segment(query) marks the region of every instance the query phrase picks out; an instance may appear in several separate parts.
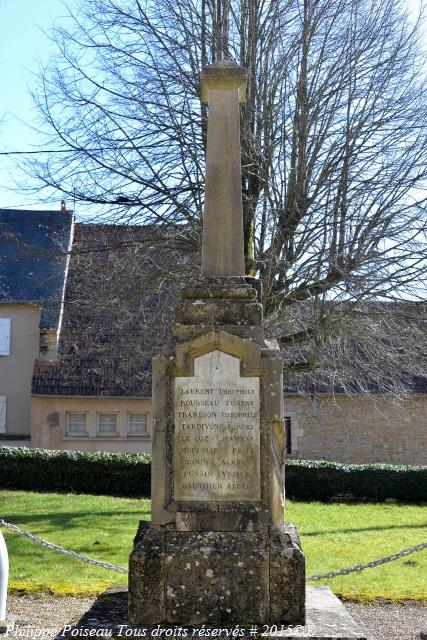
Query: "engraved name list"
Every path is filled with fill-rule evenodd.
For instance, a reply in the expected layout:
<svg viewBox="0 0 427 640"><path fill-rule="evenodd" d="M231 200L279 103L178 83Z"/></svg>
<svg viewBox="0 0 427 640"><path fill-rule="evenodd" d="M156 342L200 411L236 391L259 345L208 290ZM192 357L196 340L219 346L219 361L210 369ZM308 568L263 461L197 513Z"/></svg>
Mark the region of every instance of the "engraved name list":
<svg viewBox="0 0 427 640"><path fill-rule="evenodd" d="M174 499L180 501L256 501L260 499L260 420L259 377L240 377L240 359L216 350L194 359L194 377L175 377L174 393L175 401L174 479Z"/></svg>

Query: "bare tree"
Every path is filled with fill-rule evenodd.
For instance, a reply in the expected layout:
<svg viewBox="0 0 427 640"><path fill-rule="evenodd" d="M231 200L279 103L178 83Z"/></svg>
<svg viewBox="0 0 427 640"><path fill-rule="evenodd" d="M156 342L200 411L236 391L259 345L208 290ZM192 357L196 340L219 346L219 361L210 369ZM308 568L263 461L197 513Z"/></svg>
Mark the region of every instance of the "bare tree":
<svg viewBox="0 0 427 640"><path fill-rule="evenodd" d="M313 368L340 327L349 328L348 317L362 314L368 318L372 306L361 306L361 301L424 297L426 268L425 163L427 104L424 58L421 45L422 13L411 21L402 0L171 0L85 0L64 24L52 32L59 51L41 74L41 89L34 94L49 144L62 153L28 163L27 169L41 187L62 191L75 201L101 205L107 219L123 222L186 225L190 244L199 244L203 204L207 107L200 103L199 75L203 65L228 56L248 68L247 99L241 110L242 152L242 184L247 271L262 279L267 325L273 334L288 328L282 339L288 370ZM392 308L383 304L381 314Z"/></svg>

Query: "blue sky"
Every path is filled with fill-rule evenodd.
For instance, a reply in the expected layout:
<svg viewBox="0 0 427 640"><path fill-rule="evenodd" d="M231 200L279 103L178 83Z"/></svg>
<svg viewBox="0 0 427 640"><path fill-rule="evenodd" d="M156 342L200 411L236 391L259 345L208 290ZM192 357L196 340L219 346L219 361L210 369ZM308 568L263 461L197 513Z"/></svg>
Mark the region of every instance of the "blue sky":
<svg viewBox="0 0 427 640"><path fill-rule="evenodd" d="M36 136L23 122L36 125L36 116L28 88L35 80L32 74L38 70L38 60L46 61L54 49L44 31L49 31L54 21L64 15L66 11L61 0L0 0L0 76L1 80L0 103L0 152L31 149L38 141ZM7 187L13 187L13 175L17 173L9 157L0 155L0 207L41 208L49 208L56 209L59 205L61 194L47 203L36 202L36 197L11 191ZM406 0L412 9L418 4L417 0Z"/></svg>
<svg viewBox="0 0 427 640"><path fill-rule="evenodd" d="M52 45L42 30L49 30L54 20L65 13L61 0L0 0L0 73L1 81L0 104L0 151L28 150L37 139L21 121L35 124L35 113L27 85L33 82L32 72L37 71L38 59L46 60L52 50ZM56 208L56 201L45 205L36 202L34 196L27 196L9 191L7 187L13 183L9 173L14 170L9 158L0 155L0 207L22 207L31 205L31 208ZM58 208L61 195L58 194Z"/></svg>

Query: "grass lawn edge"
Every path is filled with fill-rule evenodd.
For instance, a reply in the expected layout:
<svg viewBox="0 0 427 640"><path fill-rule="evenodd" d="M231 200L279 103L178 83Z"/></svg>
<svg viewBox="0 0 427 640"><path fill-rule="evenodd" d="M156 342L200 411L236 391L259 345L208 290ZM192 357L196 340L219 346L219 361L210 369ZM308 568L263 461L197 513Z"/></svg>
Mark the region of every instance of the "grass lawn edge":
<svg viewBox="0 0 427 640"><path fill-rule="evenodd" d="M108 589L123 588L123 583L106 582L105 584L96 588L90 588L86 589L78 588L73 588L68 585L63 585L59 583L48 586L36 583L32 584L28 584L24 582L11 582L9 586L8 593L15 596L40 596L64 598L71 597L79 598L92 597L96 597ZM363 593L354 594L339 590L335 591L332 586L319 582L307 582L307 585L314 586L329 586L335 595L344 602L370 605L381 604L416 604L427 606L427 594L422 594L405 595L392 597L385 597L381 594Z"/></svg>

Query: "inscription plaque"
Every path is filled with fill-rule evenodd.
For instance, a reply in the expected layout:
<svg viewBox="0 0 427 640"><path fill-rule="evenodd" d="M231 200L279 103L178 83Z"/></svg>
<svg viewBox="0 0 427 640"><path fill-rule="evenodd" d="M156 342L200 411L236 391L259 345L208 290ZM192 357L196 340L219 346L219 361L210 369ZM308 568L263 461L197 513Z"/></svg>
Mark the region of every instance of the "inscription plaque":
<svg viewBox="0 0 427 640"><path fill-rule="evenodd" d="M174 451L174 499L178 501L260 501L260 381L258 377L240 377L240 359L215 349L213 351L194 359L194 377L176 377L174 383L174 406L175 428Z"/></svg>

